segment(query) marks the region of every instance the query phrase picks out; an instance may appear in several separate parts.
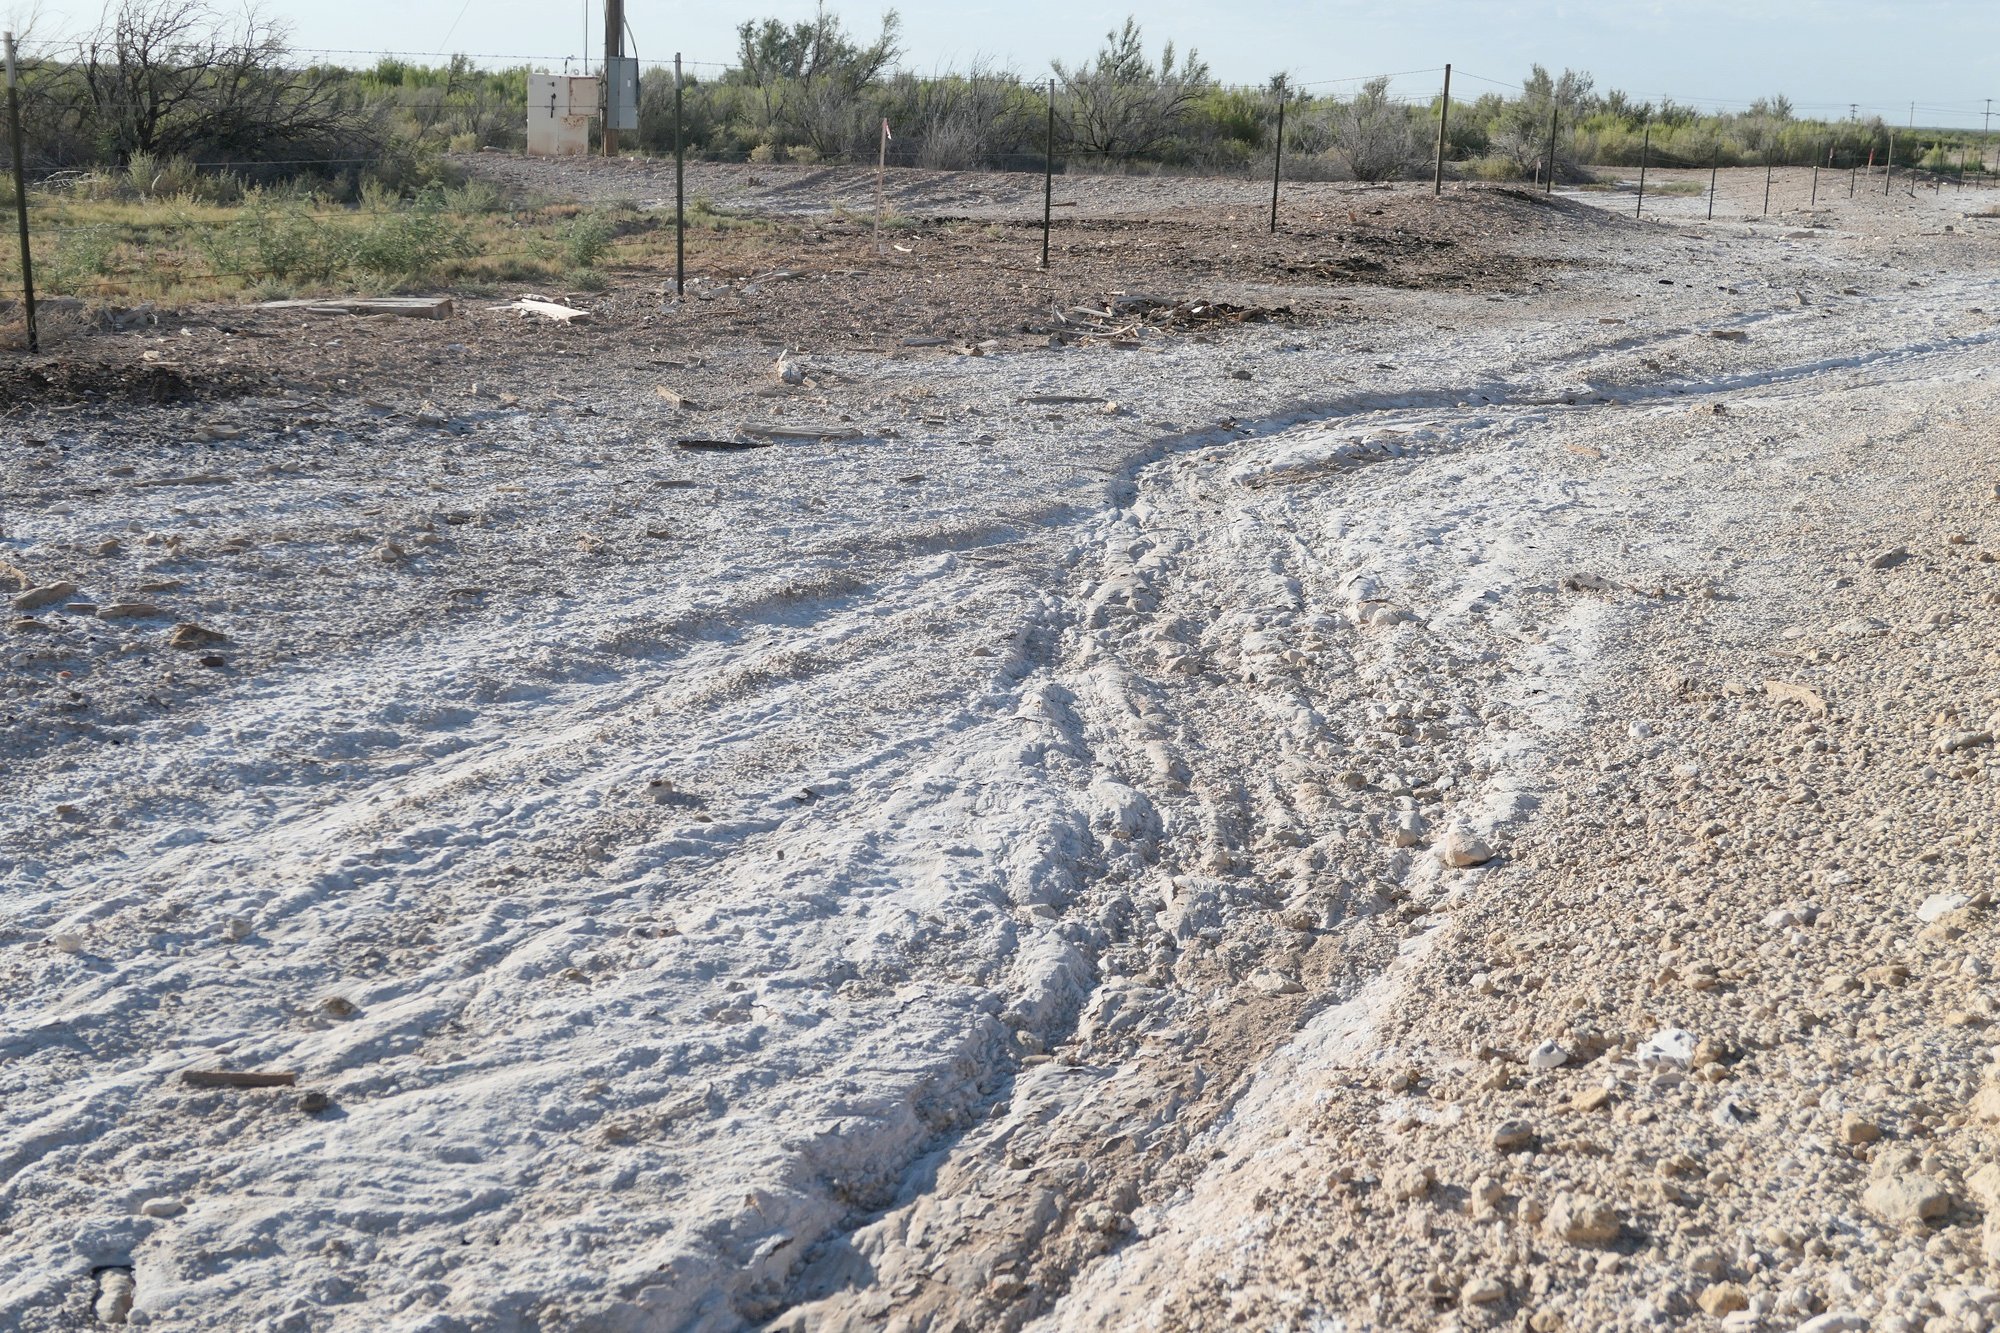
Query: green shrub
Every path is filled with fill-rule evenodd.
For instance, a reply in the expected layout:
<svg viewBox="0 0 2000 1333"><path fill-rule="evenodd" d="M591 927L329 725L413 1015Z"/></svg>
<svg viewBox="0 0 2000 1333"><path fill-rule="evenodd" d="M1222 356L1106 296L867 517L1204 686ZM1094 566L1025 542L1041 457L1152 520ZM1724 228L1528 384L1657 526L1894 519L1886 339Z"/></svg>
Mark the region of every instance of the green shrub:
<svg viewBox="0 0 2000 1333"><path fill-rule="evenodd" d="M609 249L615 235L615 227L609 218L600 212L580 213L562 226L558 234L564 254L571 266L580 269L589 269L597 263Z"/></svg>
<svg viewBox="0 0 2000 1333"><path fill-rule="evenodd" d="M352 250L352 266L363 272L399 281L418 281L428 278L448 261L469 257L477 251L468 227L451 219L443 188L434 186L424 190L404 208L380 216L356 235Z"/></svg>

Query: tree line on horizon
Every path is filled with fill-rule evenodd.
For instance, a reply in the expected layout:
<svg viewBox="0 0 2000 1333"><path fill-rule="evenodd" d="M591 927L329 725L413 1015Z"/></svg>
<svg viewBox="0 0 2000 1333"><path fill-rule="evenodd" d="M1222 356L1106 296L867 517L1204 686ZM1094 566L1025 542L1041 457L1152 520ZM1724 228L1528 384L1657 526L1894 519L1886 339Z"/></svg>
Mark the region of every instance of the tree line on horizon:
<svg viewBox="0 0 2000 1333"><path fill-rule="evenodd" d="M1053 96L1060 169L1226 173L1268 169L1282 97L1287 176L1385 181L1427 173L1436 145L1439 98L1397 98L1385 77L1337 94L1292 86L1282 74L1255 88L1221 84L1196 52L1165 43L1152 55L1138 20L1128 17L1087 60L1053 60L1046 79L983 63L925 74L902 69L901 18L890 9L870 38L852 35L840 17L822 7L811 20L743 22L734 64L716 76L683 78L681 140L695 158L777 164L875 161L882 121L892 124L891 165L944 169L1042 169ZM23 113L27 164L41 172L170 164L173 181L320 179L353 194L362 184L411 190L445 172L445 153L519 148L525 140L527 67L483 71L462 55L433 66L387 58L364 70L290 59L282 26L209 0L125 0L79 41L23 63ZM1893 129L1880 120L1801 119L1784 96L1763 98L1737 113L1710 113L1676 102L1640 102L1615 89L1599 92L1588 72L1534 66L1517 92L1487 91L1452 103L1444 150L1452 174L1491 180L1537 178L1548 170L1550 116L1557 120L1555 171L1574 179L1589 165L1636 166L1645 142L1656 165L1886 162L1935 170L1986 169L1995 139L1976 133ZM621 146L651 156L674 150L673 70L656 66L642 76L640 127Z"/></svg>

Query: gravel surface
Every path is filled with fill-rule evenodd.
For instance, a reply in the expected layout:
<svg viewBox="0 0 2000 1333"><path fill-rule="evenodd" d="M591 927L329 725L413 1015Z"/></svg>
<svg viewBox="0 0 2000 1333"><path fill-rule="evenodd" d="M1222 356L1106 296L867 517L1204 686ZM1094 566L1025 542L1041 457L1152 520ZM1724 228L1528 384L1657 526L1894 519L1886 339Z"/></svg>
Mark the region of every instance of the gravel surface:
<svg viewBox="0 0 2000 1333"><path fill-rule="evenodd" d="M0 664L0 1326L213 1329L1477 1328L1989 1329L2000 1253L2000 1080L1990 1043L2000 595L1996 243L1972 195L1847 201L1812 216L1629 223L1615 195L1370 192L1230 256L1227 184L1117 180L1097 217L1157 212L1184 231L1070 232L1071 275L894 253L799 262L783 229L702 274L710 300L665 301L658 273L618 273L592 324L528 323L472 297L439 324L209 308L1 364L0 574L15 602ZM1273 269L1401 234L1381 272ZM515 184L577 195L601 183L575 163ZM985 206L923 181L932 214ZM1219 301L1261 318L1190 318Z"/></svg>

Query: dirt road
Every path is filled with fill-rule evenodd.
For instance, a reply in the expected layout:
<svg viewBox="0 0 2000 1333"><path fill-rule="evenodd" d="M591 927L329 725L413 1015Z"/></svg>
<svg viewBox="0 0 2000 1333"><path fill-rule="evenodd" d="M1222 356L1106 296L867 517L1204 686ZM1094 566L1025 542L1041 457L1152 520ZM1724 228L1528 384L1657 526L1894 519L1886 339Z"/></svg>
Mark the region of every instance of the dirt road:
<svg viewBox="0 0 2000 1333"><path fill-rule="evenodd" d="M1996 1309L1984 1217L2000 1203L1988 1088L2000 528L1995 527L1996 239L1947 197L1771 223L1628 223L1584 206L1454 200L1458 243L1513 267L1479 288L1175 267L1170 294L1294 312L1224 329L1094 320L967 345L767 338L755 322L839 307L835 270L680 308L635 278L612 295L634 322L556 330L473 307L441 329L222 312L82 349L9 406L4 554L28 594L7 638L0 957L0 1318L29 1330L79 1327L131 1300L131 1322L172 1329L1187 1328L1646 1327L1984 1329ZM289 1089L193 1087L185 1072L295 1073ZM131 375L165 363L168 402L129 402ZM774 440L767 448L684 450L687 437Z"/></svg>

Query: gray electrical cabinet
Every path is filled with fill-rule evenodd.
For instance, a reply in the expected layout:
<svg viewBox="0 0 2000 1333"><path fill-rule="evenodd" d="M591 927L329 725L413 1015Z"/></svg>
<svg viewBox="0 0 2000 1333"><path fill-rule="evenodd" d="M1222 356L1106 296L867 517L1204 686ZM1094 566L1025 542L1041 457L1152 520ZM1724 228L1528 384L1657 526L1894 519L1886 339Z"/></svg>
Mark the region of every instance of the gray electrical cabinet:
<svg viewBox="0 0 2000 1333"><path fill-rule="evenodd" d="M637 57L614 57L606 60L605 81L604 128L619 131L639 129L640 66Z"/></svg>

